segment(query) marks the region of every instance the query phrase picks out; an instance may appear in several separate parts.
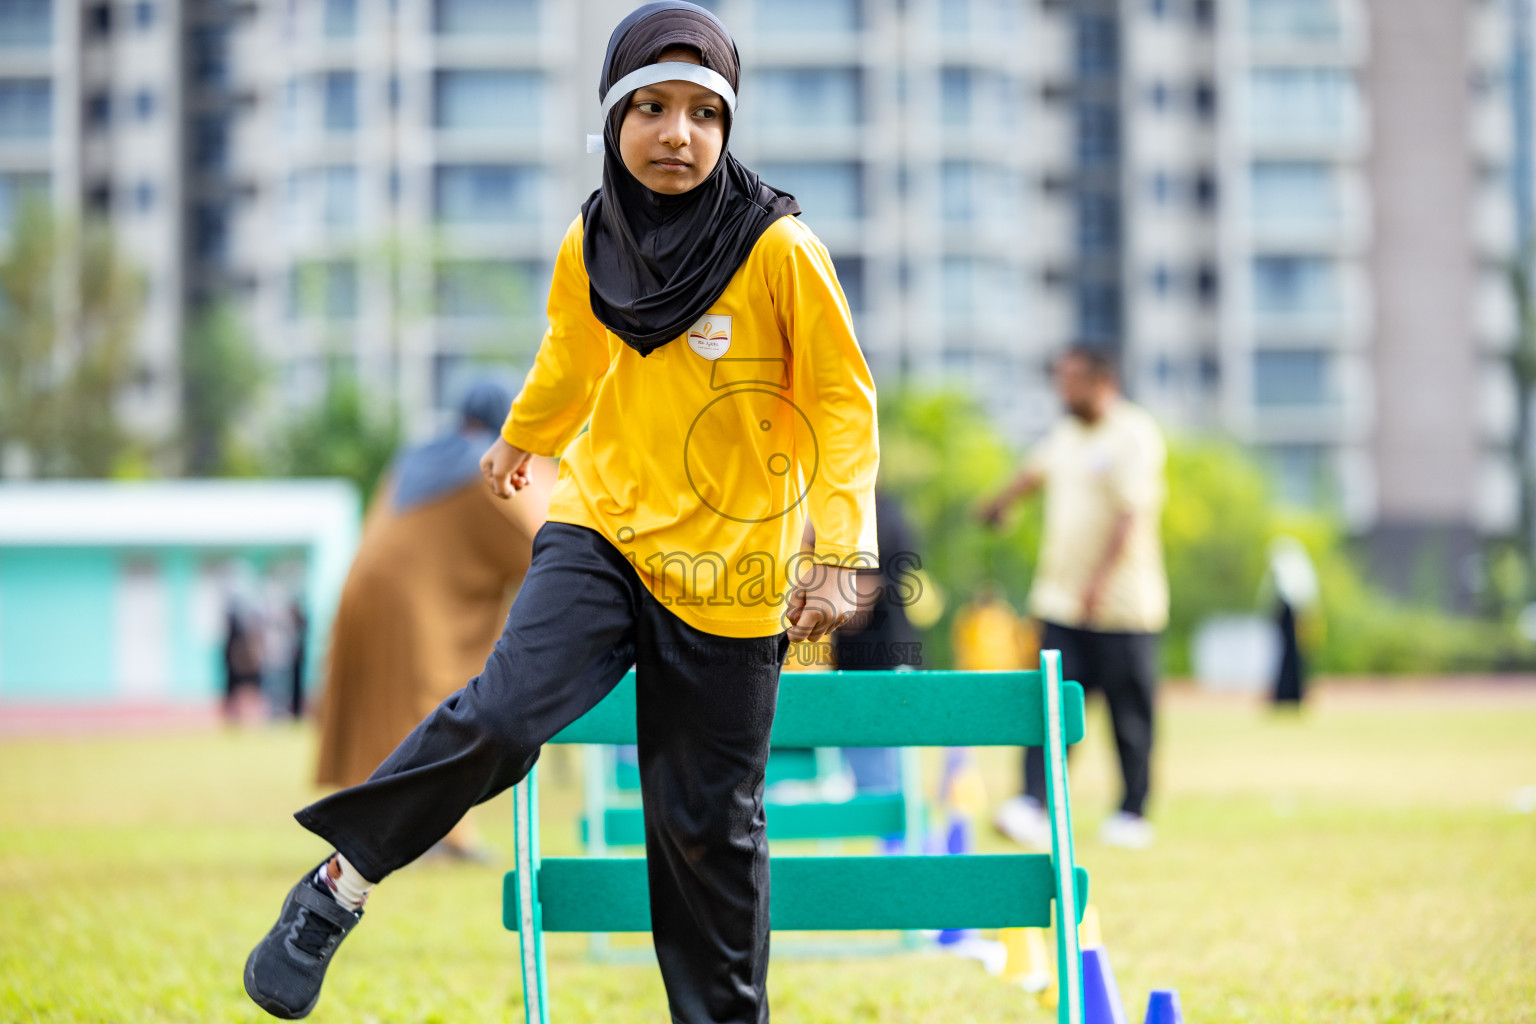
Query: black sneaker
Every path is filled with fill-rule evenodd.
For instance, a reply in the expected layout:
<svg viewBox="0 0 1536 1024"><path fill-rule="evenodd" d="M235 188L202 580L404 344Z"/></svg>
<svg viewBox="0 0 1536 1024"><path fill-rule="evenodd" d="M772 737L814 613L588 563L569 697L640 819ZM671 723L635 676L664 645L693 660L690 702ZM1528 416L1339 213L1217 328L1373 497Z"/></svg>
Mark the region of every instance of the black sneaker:
<svg viewBox="0 0 1536 1024"><path fill-rule="evenodd" d="M323 884L314 878L318 866L289 891L276 924L249 955L244 972L244 988L252 1000L271 1015L284 1019L306 1018L316 1005L329 961L336 948L364 915L361 910L354 913L341 906Z"/></svg>

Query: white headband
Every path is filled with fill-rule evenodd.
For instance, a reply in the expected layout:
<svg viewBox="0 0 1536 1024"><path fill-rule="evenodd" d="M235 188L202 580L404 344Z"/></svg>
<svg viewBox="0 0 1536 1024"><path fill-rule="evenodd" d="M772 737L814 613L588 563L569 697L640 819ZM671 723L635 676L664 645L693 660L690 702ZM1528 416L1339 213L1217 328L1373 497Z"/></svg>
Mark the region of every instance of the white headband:
<svg viewBox="0 0 1536 1024"><path fill-rule="evenodd" d="M602 114L605 120L611 109L626 95L643 87L667 81L687 81L707 88L721 96L733 116L737 96L726 79L715 71L697 64L685 62L662 62L643 67L623 77L609 89L602 102Z"/></svg>

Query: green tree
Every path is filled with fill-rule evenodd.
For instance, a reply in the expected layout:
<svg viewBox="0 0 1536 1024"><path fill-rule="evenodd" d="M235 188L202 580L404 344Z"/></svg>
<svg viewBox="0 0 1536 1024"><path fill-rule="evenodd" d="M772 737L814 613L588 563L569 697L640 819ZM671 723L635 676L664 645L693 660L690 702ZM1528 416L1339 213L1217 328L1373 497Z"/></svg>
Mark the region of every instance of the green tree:
<svg viewBox="0 0 1536 1024"><path fill-rule="evenodd" d="M1021 610L1031 581L1041 522L1038 503L1031 503L1000 532L981 527L975 515L979 501L1003 485L1017 467L1017 458L976 400L960 392L907 389L882 395L880 413L881 451L880 485L898 499L916 534L923 569L945 598L944 613L925 638L924 663L931 667L947 666L952 660L950 633L956 609L987 583L996 584Z"/></svg>
<svg viewBox="0 0 1536 1024"><path fill-rule="evenodd" d="M337 372L331 374L325 395L316 406L290 420L274 448L274 457L267 471L277 476L308 477L343 477L354 481L367 502L400 441L399 425L394 413L379 413L365 401L355 376Z"/></svg>
<svg viewBox="0 0 1536 1024"><path fill-rule="evenodd" d="M1213 614L1252 611L1266 567L1268 542L1277 528L1264 476L1254 461L1237 447L1217 440L1174 440L1170 443L1167 471L1167 495L1162 524L1165 561L1170 582L1170 621L1164 644L1164 660L1173 672L1189 671L1189 639L1200 622Z"/></svg>
<svg viewBox="0 0 1536 1024"><path fill-rule="evenodd" d="M44 203L25 204L0 262L0 444L21 452L34 475L49 477L104 477L135 458L137 446L118 416L119 400L135 374L133 346L143 302L143 277L127 262L106 225L91 220L79 226L57 220Z"/></svg>
<svg viewBox="0 0 1536 1024"><path fill-rule="evenodd" d="M239 446L234 430L253 405L266 379L266 366L260 359L242 321L232 308L222 303L203 312L184 336L182 348L182 407L181 442L185 472L193 476L245 475L253 468L253 456Z"/></svg>

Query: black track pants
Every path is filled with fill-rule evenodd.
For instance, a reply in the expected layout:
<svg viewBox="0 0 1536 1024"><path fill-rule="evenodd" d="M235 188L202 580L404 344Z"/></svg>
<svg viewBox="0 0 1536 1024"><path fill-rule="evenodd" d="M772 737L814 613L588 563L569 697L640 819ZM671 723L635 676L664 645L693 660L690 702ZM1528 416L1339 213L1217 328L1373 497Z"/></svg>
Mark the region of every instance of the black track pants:
<svg viewBox="0 0 1536 1024"><path fill-rule="evenodd" d="M1150 761L1153 739L1157 646L1157 634L1098 632L1045 623L1041 647L1061 651L1063 679L1080 681L1086 693L1103 692L1110 713L1123 781L1122 811L1138 815L1143 814L1150 784ZM1030 747L1024 753L1024 792L1044 805L1047 796L1042 748Z"/></svg>
<svg viewBox="0 0 1536 1024"><path fill-rule="evenodd" d="M786 636L734 640L705 633L677 618L641 584L632 566L599 533L583 527L549 522L535 538L532 563L501 636L481 673L424 719L366 782L323 799L295 815L301 824L334 844L365 877L377 881L418 857L451 829L468 809L524 779L536 761L541 745L604 698L633 664L636 669L638 741L654 940L673 1018L683 1024L760 1024L768 1019L766 988L769 936L768 854L763 803L764 774Z"/></svg>

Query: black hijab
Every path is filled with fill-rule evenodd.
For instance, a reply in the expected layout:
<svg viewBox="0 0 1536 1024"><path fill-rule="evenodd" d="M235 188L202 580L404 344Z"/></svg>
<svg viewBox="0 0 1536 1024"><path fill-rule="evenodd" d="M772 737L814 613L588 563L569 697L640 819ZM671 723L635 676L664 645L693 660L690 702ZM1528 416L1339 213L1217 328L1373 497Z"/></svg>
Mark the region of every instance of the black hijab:
<svg viewBox="0 0 1536 1024"><path fill-rule="evenodd" d="M794 197L769 186L729 153L729 111L721 154L713 172L695 188L673 196L645 188L623 165L618 132L628 107L627 96L614 105L605 121L603 185L584 203L584 263L590 279L590 302L595 317L643 356L680 335L718 299L763 232L779 217L801 212ZM739 58L734 42L721 22L705 9L680 0L662 0L637 8L618 25L610 39L599 84L600 103L612 84L638 69L654 63L669 47L684 46L698 50L702 64L739 89Z"/></svg>

